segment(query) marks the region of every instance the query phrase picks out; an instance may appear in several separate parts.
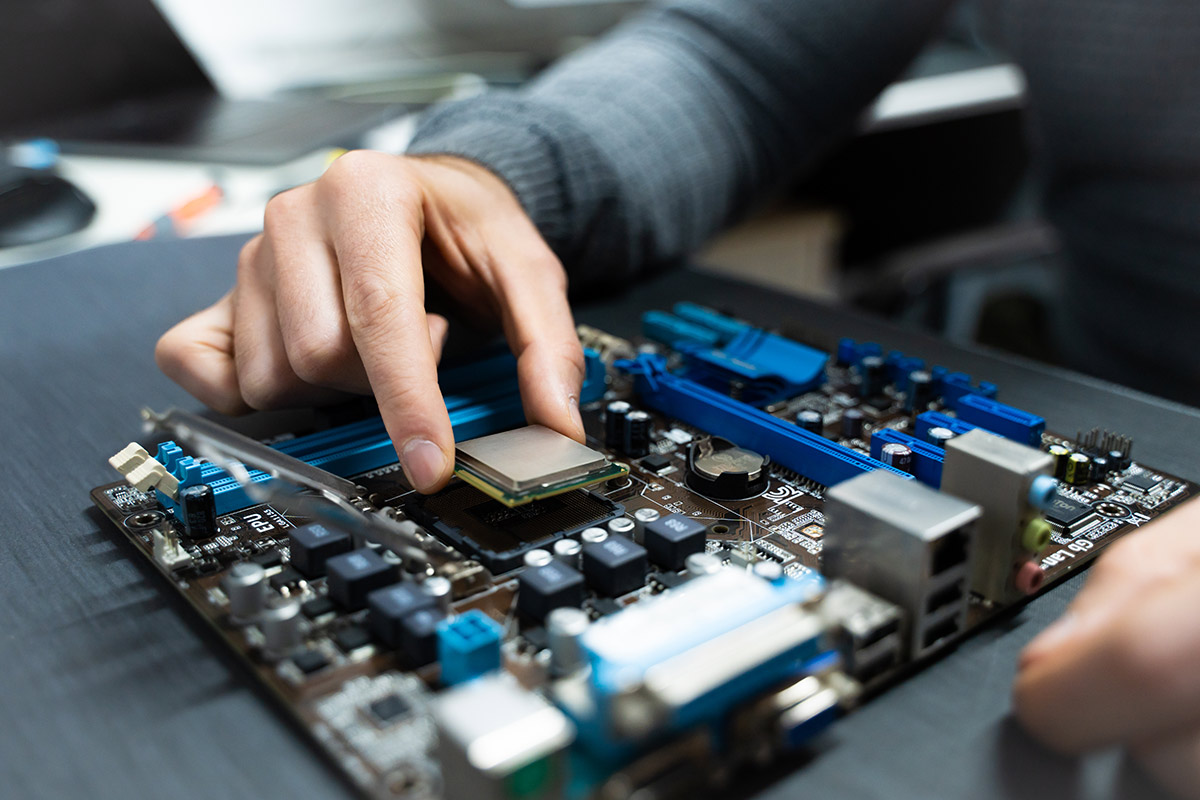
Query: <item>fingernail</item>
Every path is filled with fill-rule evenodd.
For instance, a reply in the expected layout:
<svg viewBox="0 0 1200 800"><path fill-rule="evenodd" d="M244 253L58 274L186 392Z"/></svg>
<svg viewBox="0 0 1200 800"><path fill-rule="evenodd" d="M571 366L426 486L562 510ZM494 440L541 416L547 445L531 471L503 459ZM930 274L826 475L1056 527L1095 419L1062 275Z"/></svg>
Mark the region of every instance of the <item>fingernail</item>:
<svg viewBox="0 0 1200 800"><path fill-rule="evenodd" d="M405 445L401 454L401 465L410 484L419 491L425 491L436 485L441 478L446 465L446 459L442 450L431 441L424 439L412 439Z"/></svg>
<svg viewBox="0 0 1200 800"><path fill-rule="evenodd" d="M1079 615L1073 612L1068 612L1037 635L1023 650L1021 654L1020 663L1024 666L1052 651L1077 634L1080 629Z"/></svg>
<svg viewBox="0 0 1200 800"><path fill-rule="evenodd" d="M572 420L577 430L582 434L584 433L584 427L579 406L578 398L571 394L568 399L569 412Z"/></svg>

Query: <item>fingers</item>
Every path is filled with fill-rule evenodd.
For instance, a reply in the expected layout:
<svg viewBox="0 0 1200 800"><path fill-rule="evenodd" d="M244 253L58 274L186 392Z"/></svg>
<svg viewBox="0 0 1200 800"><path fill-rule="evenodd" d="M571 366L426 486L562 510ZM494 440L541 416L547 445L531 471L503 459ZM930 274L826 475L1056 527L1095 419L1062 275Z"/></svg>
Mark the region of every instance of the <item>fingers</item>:
<svg viewBox="0 0 1200 800"><path fill-rule="evenodd" d="M1150 587L1167 582L1180 575L1200 570L1200 538L1194 534L1200 526L1200 504L1190 503L1113 544L1089 571L1086 585L1072 603L1061 624L1053 625L1032 641L1021 655L1021 665L1025 666L1059 647L1062 636L1079 634L1082 629L1105 624L1110 614L1123 607Z"/></svg>
<svg viewBox="0 0 1200 800"><path fill-rule="evenodd" d="M409 483L423 493L441 488L449 478L453 467L453 433L437 381L436 358L424 305L424 289L420 255L423 226L420 197L414 186L389 175L395 161L372 153L345 155L330 168L329 192L353 191L360 200L356 205L331 201L333 245L341 270L341 285L349 327Z"/></svg>
<svg viewBox="0 0 1200 800"><path fill-rule="evenodd" d="M155 357L159 368L169 377L202 402L216 410L230 415L245 413L250 409L243 399L240 391L233 349L233 299L231 291L213 305L181 321L161 337L156 346Z"/></svg>
<svg viewBox="0 0 1200 800"><path fill-rule="evenodd" d="M255 238L244 249L238 263L238 286L234 296L234 352L241 395L246 404L257 410L266 410L294 405L318 404L330 402L338 398L340 394L325 387L307 383L296 374L289 361L276 310L274 277L277 272L273 242L278 236Z"/></svg>
<svg viewBox="0 0 1200 800"><path fill-rule="evenodd" d="M1018 717L1036 737L1057 751L1077 752L1118 743L1148 740L1200 724L1200 671L1194 668L1200 657L1200 620L1189 612L1200 604L1200 572L1181 573L1165 583L1150 585L1102 618L1104 622L1079 625L1068 622L1054 647L1022 668L1015 687L1015 707ZM1168 551L1158 554L1163 560L1175 557Z"/></svg>
<svg viewBox="0 0 1200 800"><path fill-rule="evenodd" d="M274 291L275 311L285 354L291 371L305 384L335 388L347 392L370 394L370 385L355 347L344 309L338 264L332 249L323 236L323 224L317 206L317 188L307 184L276 196L268 207L266 223L274 258L271 282Z"/></svg>
<svg viewBox="0 0 1200 800"><path fill-rule="evenodd" d="M517 359L520 390L528 422L544 425L582 442L585 434L579 407L580 392L585 373L585 363L568 300L565 273L561 264L531 224L496 235L494 257L506 266L496 277L505 334Z"/></svg>
<svg viewBox="0 0 1200 800"><path fill-rule="evenodd" d="M1133 748L1133 753L1147 771L1163 786L1181 798L1200 798L1200 725L1182 733L1177 733L1146 741Z"/></svg>

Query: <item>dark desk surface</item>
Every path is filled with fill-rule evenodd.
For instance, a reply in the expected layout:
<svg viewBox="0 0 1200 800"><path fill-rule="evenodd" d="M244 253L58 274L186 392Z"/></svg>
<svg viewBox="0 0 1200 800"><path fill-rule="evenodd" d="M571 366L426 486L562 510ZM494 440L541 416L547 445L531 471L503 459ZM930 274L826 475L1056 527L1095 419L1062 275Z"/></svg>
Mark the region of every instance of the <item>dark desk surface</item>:
<svg viewBox="0 0 1200 800"><path fill-rule="evenodd" d="M152 570L134 557L124 538L89 514L88 490L113 478L105 459L140 433L137 411L143 406L195 405L155 369L151 352L158 334L187 313L216 299L231 282L239 239L126 244L0 272L0 726L0 795L15 797L335 797L348 791L340 781ZM1009 692L1017 650L1061 611L1080 584L1077 577L1002 624L985 631L924 672L837 724L824 752L805 768L762 789L764 797L963 798L1098 798L1155 796L1138 771L1113 754L1079 762L1043 753L1009 721ZM1200 434L1197 412L1082 378L955 347L869 319L699 273L676 271L621 297L580 311L580 319L621 333L636 330L639 312L685 298L723 308L764 324L786 323L825 333L871 339L999 383L1004 400L1044 414L1053 430L1072 431L1099 423L1136 436L1136 451L1151 464L1194 480L1200 477L1190 453Z"/></svg>

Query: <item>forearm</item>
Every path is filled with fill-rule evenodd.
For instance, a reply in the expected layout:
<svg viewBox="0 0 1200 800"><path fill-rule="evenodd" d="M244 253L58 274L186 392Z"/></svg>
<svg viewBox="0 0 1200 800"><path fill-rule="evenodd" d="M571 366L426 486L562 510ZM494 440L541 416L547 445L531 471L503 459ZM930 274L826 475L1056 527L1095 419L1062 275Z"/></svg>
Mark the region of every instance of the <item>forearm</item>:
<svg viewBox="0 0 1200 800"><path fill-rule="evenodd" d="M950 0L858 0L678 0L655 9L553 68L520 93L491 95L436 109L422 124L411 151L454 153L482 163L507 180L549 243L577 278L611 277L686 254L761 195L795 176L808 160L855 119L860 109L903 68L935 27Z"/></svg>

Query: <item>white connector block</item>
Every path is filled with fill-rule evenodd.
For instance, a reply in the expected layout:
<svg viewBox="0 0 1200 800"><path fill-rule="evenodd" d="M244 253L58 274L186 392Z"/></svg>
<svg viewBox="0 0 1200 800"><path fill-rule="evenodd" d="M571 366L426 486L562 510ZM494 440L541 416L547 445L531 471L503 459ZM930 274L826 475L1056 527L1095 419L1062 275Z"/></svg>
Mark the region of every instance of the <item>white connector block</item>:
<svg viewBox="0 0 1200 800"><path fill-rule="evenodd" d="M145 493L155 488L173 499L178 497L179 480L167 471L166 467L155 459L141 446L136 443L131 443L109 459L110 465L117 471L135 488Z"/></svg>

